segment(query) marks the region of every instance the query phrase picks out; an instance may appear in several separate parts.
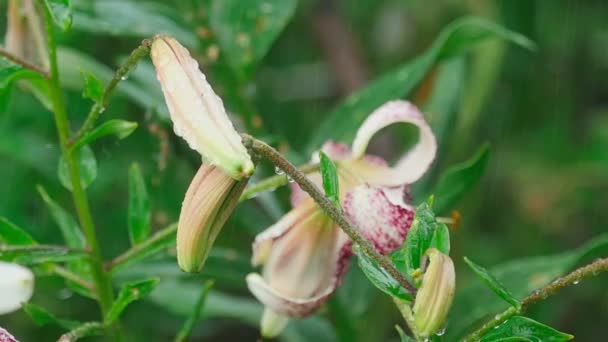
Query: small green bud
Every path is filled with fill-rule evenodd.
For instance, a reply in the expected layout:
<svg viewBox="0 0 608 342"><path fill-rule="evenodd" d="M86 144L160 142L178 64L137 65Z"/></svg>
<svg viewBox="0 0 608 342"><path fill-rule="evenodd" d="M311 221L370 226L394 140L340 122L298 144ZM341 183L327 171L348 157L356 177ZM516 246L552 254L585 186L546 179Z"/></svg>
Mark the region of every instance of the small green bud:
<svg viewBox="0 0 608 342"><path fill-rule="evenodd" d="M416 297L413 309L414 321L418 335L424 338L429 337L437 332L443 327L451 306L455 290L455 272L453 263L450 257L442 253L435 248L431 248L425 253L429 259L429 263L423 278L422 283Z"/></svg>

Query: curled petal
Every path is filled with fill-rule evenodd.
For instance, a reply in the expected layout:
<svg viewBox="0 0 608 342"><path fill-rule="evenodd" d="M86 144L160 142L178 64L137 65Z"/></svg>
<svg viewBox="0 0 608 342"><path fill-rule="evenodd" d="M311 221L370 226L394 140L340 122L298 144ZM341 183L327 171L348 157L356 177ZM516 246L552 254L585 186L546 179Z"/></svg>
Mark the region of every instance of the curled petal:
<svg viewBox="0 0 608 342"><path fill-rule="evenodd" d="M289 318L283 315L275 313L273 310L266 308L264 311L261 323L261 333L262 337L267 338L273 338L277 336L286 326L288 324Z"/></svg>
<svg viewBox="0 0 608 342"><path fill-rule="evenodd" d="M0 261L0 314L6 314L17 310L21 307L22 303L27 302L32 296L34 288L34 275L29 269L17 264Z"/></svg>
<svg viewBox="0 0 608 342"><path fill-rule="evenodd" d="M333 293L344 273L350 253L349 240L317 206L311 199L307 199L299 206L295 208L275 224L257 237L253 246L253 264L264 264L262 275L250 274L247 278L248 288L265 306L276 313L291 317L303 317L313 313Z"/></svg>
<svg viewBox="0 0 608 342"><path fill-rule="evenodd" d="M367 162L360 170L362 176L371 184L391 186L403 184L411 184L420 178L430 166L435 157L437 146L435 137L423 116L414 105L406 101L391 101L376 109L366 120L359 129L353 143L353 158L358 159L363 157L369 142L375 133L383 128L395 123L409 123L419 127L419 142L391 168L378 168Z"/></svg>
<svg viewBox="0 0 608 342"><path fill-rule="evenodd" d="M406 203L406 196L409 196L406 187L384 188L379 188L364 184L354 189L346 195L344 206L345 212L350 221L361 230L363 235L371 241L380 253L386 254L398 248L403 242L412 223L414 215L414 209Z"/></svg>
<svg viewBox="0 0 608 342"><path fill-rule="evenodd" d="M237 205L239 198L247 183L247 179L237 181L215 166L202 165L190 184L181 208L177 232L177 251L178 263L181 269L187 272L197 272L201 270L215 240L229 216Z"/></svg>
<svg viewBox="0 0 608 342"><path fill-rule="evenodd" d="M198 69L198 63L192 58L187 50L174 39L166 36L159 36L154 39L151 50L151 57L157 72L157 76L160 83L173 121L175 133L185 139L191 148L199 152L205 160L220 167L231 176L238 180L253 174L254 166L241 138L234 128L227 115L221 99L217 96L206 79L204 74Z"/></svg>

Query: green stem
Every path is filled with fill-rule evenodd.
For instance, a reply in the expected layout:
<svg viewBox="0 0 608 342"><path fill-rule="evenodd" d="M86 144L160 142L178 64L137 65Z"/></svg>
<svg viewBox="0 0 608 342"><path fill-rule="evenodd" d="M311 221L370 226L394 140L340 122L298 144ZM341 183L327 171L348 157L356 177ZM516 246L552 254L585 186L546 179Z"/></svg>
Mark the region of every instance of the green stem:
<svg viewBox="0 0 608 342"><path fill-rule="evenodd" d="M88 281L84 279L78 275L60 266L56 265L53 268L53 272L57 275L65 279L73 282L85 288L91 292L96 294L95 286Z"/></svg>
<svg viewBox="0 0 608 342"><path fill-rule="evenodd" d="M20 65L25 68L33 71L39 74L43 77L48 79L50 77L49 73L36 65L25 60L21 58L2 48L0 48L0 56L4 56L4 57L12 62Z"/></svg>
<svg viewBox="0 0 608 342"><path fill-rule="evenodd" d="M76 134L69 140L68 145L69 147L73 144L91 129L100 115L104 112L109 103L109 100L115 89L120 81L125 79L126 75L136 66L140 59L148 55L150 51L152 40L150 39L145 39L130 55L125 62L115 73L113 77L106 86L101 100L95 103L88 114L83 124Z"/></svg>
<svg viewBox="0 0 608 342"><path fill-rule="evenodd" d="M412 311L410 305L406 302L400 300L400 299L393 297L393 301L396 306L400 312L405 321L414 337L417 342L422 340L418 335L418 331L417 331Z"/></svg>
<svg viewBox="0 0 608 342"><path fill-rule="evenodd" d="M90 262L97 292L101 311L104 318L113 301L113 292L110 280L104 270L95 230L89 207L87 196L80 181L80 169L68 145L70 132L68 119L62 91L60 87L57 59L57 46L52 15L47 2L40 0L39 4L44 14L48 42L50 70L49 88L55 122L60 142L62 154L67 164L72 188L72 195L78 218L87 242L87 245L91 255Z"/></svg>
<svg viewBox="0 0 608 342"><path fill-rule="evenodd" d="M58 342L73 342L85 337L98 335L102 335L106 328L102 323L96 322L87 322L72 330L64 334L59 338Z"/></svg>
<svg viewBox="0 0 608 342"><path fill-rule="evenodd" d="M193 311L184 324L178 333L175 339L175 342L185 342L188 338L195 326L198 321L205 302L208 294L210 290L214 283L214 280L208 280L204 284L200 295L198 299L193 308Z"/></svg>
<svg viewBox="0 0 608 342"><path fill-rule="evenodd" d="M546 286L534 292L523 299L519 308L515 307L511 307L496 316L491 320L482 325L481 327L463 339L463 342L470 342L479 341L485 334L501 324L513 316L521 314L525 312L529 306L539 302L555 294L564 288L577 284L582 280L596 275L599 273L608 271L608 258L595 260L594 262L579 268L572 272L562 277L558 278Z"/></svg>
<svg viewBox="0 0 608 342"><path fill-rule="evenodd" d="M267 159L282 170L297 183L304 191L308 193L324 212L337 224L364 253L373 259L380 265L405 289L415 296L417 290L393 265L389 258L379 253L369 241L359 233L358 229L348 222L342 211L335 206L317 187L310 179L296 167L292 164L273 148L265 143L243 133L243 142L247 146L255 153Z"/></svg>
<svg viewBox="0 0 608 342"><path fill-rule="evenodd" d="M285 175L274 175L276 176L269 177L261 181L251 185L246 188L242 194L239 201L244 201L253 198L258 194L262 192L273 190L281 186L285 185L289 183L289 178ZM315 163L316 164L307 164L300 167L299 170L303 173L308 174L319 170L319 164Z"/></svg>

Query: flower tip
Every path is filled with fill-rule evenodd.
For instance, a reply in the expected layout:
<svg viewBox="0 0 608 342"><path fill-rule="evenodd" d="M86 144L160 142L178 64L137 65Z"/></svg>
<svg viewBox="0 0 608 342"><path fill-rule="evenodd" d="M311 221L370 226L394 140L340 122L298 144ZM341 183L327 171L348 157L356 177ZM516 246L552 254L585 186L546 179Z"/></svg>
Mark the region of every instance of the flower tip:
<svg viewBox="0 0 608 342"><path fill-rule="evenodd" d="M34 274L29 269L17 264L5 262L0 262L0 273L3 277L0 277L0 314L6 314L20 309L24 302L26 302L31 298L34 288Z"/></svg>
<svg viewBox="0 0 608 342"><path fill-rule="evenodd" d="M289 319L285 316L278 314L270 309L265 308L262 318L260 328L262 337L267 338L273 338L279 335L284 329L288 323Z"/></svg>

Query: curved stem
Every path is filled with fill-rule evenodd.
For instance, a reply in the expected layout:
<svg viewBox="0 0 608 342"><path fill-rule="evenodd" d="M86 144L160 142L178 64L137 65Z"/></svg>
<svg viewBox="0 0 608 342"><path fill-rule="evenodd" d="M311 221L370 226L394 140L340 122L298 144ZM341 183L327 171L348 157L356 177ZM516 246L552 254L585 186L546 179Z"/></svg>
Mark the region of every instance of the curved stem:
<svg viewBox="0 0 608 342"><path fill-rule="evenodd" d="M120 81L125 79L126 75L135 67L141 58L148 55L151 47L152 41L151 39L145 39L130 55L125 62L116 72L110 82L106 85L101 101L94 103L83 124L76 134L69 140L68 147L73 144L91 129L100 115L104 112L115 89Z"/></svg>
<svg viewBox="0 0 608 342"><path fill-rule="evenodd" d="M520 308L512 307L495 316L493 319L487 322L478 329L463 339L464 342L469 342L478 341L487 333L511 317L525 312L529 306L539 302L557 293L562 289L578 283L582 280L596 275L599 273L608 271L608 258L599 259L594 262L579 268L572 272L562 277L558 278L546 286L534 292L523 299Z"/></svg>
<svg viewBox="0 0 608 342"><path fill-rule="evenodd" d="M48 79L50 77L49 73L36 65L25 60L21 58L2 48L0 48L0 55L12 62L18 64L23 67L39 74L43 77Z"/></svg>
<svg viewBox="0 0 608 342"><path fill-rule="evenodd" d="M261 181L251 185L246 188L240 197L239 201L244 201L253 198L258 194L262 192L269 191L273 190L281 186L285 185L289 183L289 178L285 175L274 175L276 176L269 177ZM316 163L312 164L307 164L298 168L301 172L306 174L314 172L319 170L319 164Z"/></svg>
<svg viewBox="0 0 608 342"><path fill-rule="evenodd" d="M68 141L70 133L69 123L63 96L60 86L56 50L57 46L53 24L52 15L46 1L38 1L44 15L48 42L50 69L49 87L54 117L63 156L67 163L72 189L72 195L78 218L87 242L87 245L91 255L90 262L93 276L98 294L101 311L104 317L111 305L113 300L113 292L110 280L103 268L101 255L92 218L90 211L87 197L80 180L80 168L68 146Z"/></svg>
<svg viewBox="0 0 608 342"><path fill-rule="evenodd" d="M248 135L242 134L243 140L245 145L250 147L254 152L267 159L282 170L297 183L306 192L310 195L319 206L351 239L356 244L360 247L362 251L377 262L404 288L415 296L417 290L393 265L387 257L379 253L369 241L359 233L358 229L348 222L340 209L336 208L332 202L320 191L314 183L307 178L305 174L292 164L273 148L265 143L254 138Z"/></svg>

